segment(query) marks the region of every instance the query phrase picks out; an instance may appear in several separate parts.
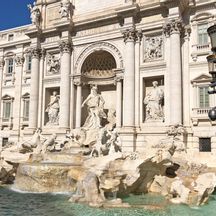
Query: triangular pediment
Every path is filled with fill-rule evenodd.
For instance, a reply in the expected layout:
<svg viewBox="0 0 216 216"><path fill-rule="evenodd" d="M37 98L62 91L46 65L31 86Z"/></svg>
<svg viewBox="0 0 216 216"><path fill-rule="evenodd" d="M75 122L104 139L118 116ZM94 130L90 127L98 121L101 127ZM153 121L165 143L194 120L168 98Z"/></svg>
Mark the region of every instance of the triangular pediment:
<svg viewBox="0 0 216 216"><path fill-rule="evenodd" d="M210 75L206 74L202 74L200 75L194 79L190 81L193 83L196 82L207 82L211 81L212 77Z"/></svg>
<svg viewBox="0 0 216 216"><path fill-rule="evenodd" d="M11 95L5 94L2 98L2 100L13 100L13 97L9 96Z"/></svg>
<svg viewBox="0 0 216 216"><path fill-rule="evenodd" d="M23 96L22 94L22 98L29 98L30 96L30 95L27 91Z"/></svg>

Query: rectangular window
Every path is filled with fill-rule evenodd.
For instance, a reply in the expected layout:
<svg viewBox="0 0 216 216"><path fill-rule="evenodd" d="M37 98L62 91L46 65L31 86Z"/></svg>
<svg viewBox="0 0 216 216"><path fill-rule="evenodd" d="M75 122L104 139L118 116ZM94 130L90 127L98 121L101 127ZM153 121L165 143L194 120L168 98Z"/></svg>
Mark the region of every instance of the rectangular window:
<svg viewBox="0 0 216 216"><path fill-rule="evenodd" d="M209 138L199 138L199 151L202 152L211 152L211 139Z"/></svg>
<svg viewBox="0 0 216 216"><path fill-rule="evenodd" d="M9 121L9 120L11 116L11 101L4 101L3 104L3 117L4 121Z"/></svg>
<svg viewBox="0 0 216 216"><path fill-rule="evenodd" d="M24 121L28 121L29 119L29 99L25 99L24 101L23 114L23 119Z"/></svg>
<svg viewBox="0 0 216 216"><path fill-rule="evenodd" d="M3 137L2 140L2 147L6 146L6 145L8 142L8 138Z"/></svg>
<svg viewBox="0 0 216 216"><path fill-rule="evenodd" d="M208 90L208 86L201 86L203 87L199 87L199 108L208 108L209 106L209 97Z"/></svg>
<svg viewBox="0 0 216 216"><path fill-rule="evenodd" d="M8 68L7 72L10 74L13 73L14 62L13 58L9 58L11 59L8 59Z"/></svg>
<svg viewBox="0 0 216 216"><path fill-rule="evenodd" d="M202 24L198 25L198 44L200 45L204 45L208 44L208 35L207 31L208 25L206 24Z"/></svg>
<svg viewBox="0 0 216 216"><path fill-rule="evenodd" d="M31 71L31 61L32 63L31 59L32 60L31 57L32 56L27 56L27 71Z"/></svg>
<svg viewBox="0 0 216 216"><path fill-rule="evenodd" d="M8 41L12 41L14 39L14 35L13 34L9 34L8 37Z"/></svg>

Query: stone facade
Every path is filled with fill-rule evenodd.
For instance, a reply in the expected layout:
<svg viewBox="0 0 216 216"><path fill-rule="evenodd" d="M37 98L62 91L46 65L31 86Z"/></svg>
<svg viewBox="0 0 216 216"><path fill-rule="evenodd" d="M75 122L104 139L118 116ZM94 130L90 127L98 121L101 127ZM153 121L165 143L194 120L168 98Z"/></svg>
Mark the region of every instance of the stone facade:
<svg viewBox="0 0 216 216"><path fill-rule="evenodd" d="M69 129L80 128L84 123L89 111L82 104L89 94L92 85L96 85L105 102L104 111L115 110L116 116L116 124L124 149L134 151L158 144L160 140L167 136L167 131L170 126L179 124L184 126L185 132L182 138L188 154L197 155L205 161L211 153L216 154L216 146L215 123L208 120L207 111L216 104L216 96L206 94L206 90L211 78L208 71L206 56L211 53L210 42L205 29L216 21L216 10L215 1L209 0L172 0L92 0L90 4L88 0L74 0L37 0L33 6L28 6L31 14L32 24L0 32L0 93L1 101L0 112L1 142L20 140L31 135L36 128L40 127L44 134L51 134L55 131L60 139ZM52 122L47 110L54 91L60 105L56 111L56 120ZM153 81L157 81L157 86L163 93L163 97L158 97L158 91L154 90ZM149 110L156 112L156 117L149 118ZM205 153L199 151L205 151L210 142L211 152ZM152 95L147 104L144 100L148 95Z"/></svg>

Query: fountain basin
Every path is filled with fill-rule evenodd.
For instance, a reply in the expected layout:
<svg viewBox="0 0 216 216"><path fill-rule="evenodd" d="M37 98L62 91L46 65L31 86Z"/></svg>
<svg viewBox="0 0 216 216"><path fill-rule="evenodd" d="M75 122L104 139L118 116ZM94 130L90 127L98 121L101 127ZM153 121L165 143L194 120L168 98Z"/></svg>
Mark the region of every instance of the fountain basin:
<svg viewBox="0 0 216 216"><path fill-rule="evenodd" d="M13 186L13 189L29 192L37 192L41 193L54 192L74 192L76 188L76 181L68 175L68 172L78 166L71 163L60 163L42 162L40 163L26 163L20 164L18 168L15 182Z"/></svg>

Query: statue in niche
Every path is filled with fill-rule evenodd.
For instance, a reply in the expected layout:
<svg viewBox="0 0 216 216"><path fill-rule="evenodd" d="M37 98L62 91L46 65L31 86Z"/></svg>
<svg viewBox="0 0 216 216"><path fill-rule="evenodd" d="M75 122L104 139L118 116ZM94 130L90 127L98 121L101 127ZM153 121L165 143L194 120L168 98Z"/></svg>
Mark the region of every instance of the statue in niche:
<svg viewBox="0 0 216 216"><path fill-rule="evenodd" d="M70 7L71 5L70 0L62 0L61 2L61 6L59 10L59 12L61 16L61 18L69 18L70 14Z"/></svg>
<svg viewBox="0 0 216 216"><path fill-rule="evenodd" d="M160 58L162 57L162 38L160 37L153 37L149 38L146 38L146 44L145 55L145 59L150 60Z"/></svg>
<svg viewBox="0 0 216 216"><path fill-rule="evenodd" d="M59 73L60 69L60 60L53 55L49 55L48 58L47 69L49 74L55 74Z"/></svg>
<svg viewBox="0 0 216 216"><path fill-rule="evenodd" d="M82 106L83 108L86 103L88 110L88 116L83 126L83 128L88 129L94 129L101 128L101 119L103 118L107 118L107 117L103 109L104 109L104 104L105 102L103 98L97 91L98 91L97 86L92 86L91 88L91 92L87 98L86 98L82 104Z"/></svg>
<svg viewBox="0 0 216 216"><path fill-rule="evenodd" d="M59 98L60 100L59 96L56 91L53 91L53 95L51 95L49 104L48 105L45 111L46 112L48 113L48 118L49 120L46 125L58 125L59 123Z"/></svg>
<svg viewBox="0 0 216 216"><path fill-rule="evenodd" d="M36 5L35 1L33 4L33 8L31 4L29 4L27 5L29 10L30 10L31 16L30 15L32 23L37 26L39 26L40 22L40 14L41 16L40 10Z"/></svg>
<svg viewBox="0 0 216 216"><path fill-rule="evenodd" d="M158 82L156 81L154 81L152 82L153 86L153 90L147 94L144 100L144 104L146 105L146 121L151 120L160 120L164 121L164 114L163 110L164 98L164 91L159 87L158 86Z"/></svg>

